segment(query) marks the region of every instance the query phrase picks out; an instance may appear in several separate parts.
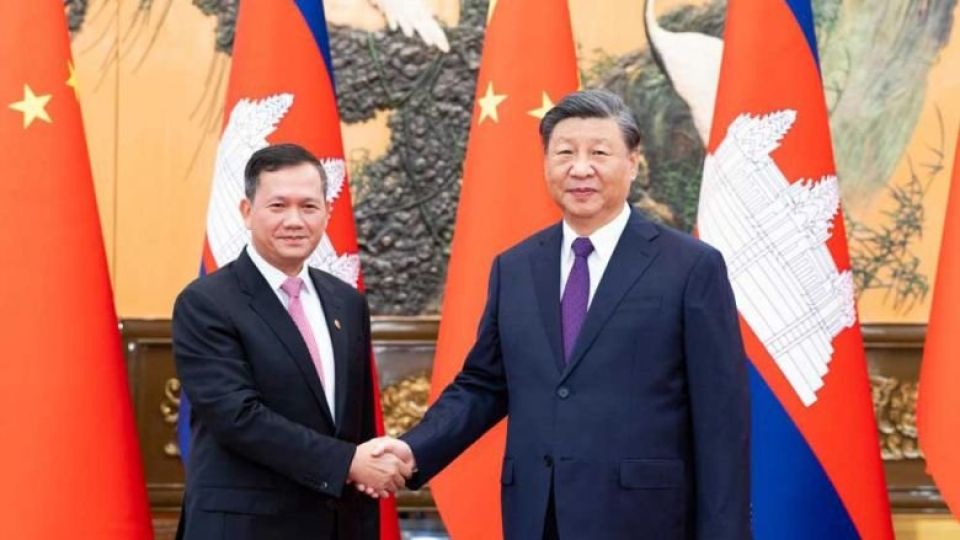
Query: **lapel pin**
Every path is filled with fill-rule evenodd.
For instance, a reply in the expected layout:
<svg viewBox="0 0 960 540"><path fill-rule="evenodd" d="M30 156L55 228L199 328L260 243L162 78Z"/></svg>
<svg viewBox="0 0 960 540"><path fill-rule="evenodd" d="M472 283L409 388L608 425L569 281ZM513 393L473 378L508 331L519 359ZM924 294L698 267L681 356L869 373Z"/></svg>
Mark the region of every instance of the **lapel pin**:
<svg viewBox="0 0 960 540"><path fill-rule="evenodd" d="M334 324L338 331L339 330L341 329L341 324L339 320L340 319L334 319Z"/></svg>

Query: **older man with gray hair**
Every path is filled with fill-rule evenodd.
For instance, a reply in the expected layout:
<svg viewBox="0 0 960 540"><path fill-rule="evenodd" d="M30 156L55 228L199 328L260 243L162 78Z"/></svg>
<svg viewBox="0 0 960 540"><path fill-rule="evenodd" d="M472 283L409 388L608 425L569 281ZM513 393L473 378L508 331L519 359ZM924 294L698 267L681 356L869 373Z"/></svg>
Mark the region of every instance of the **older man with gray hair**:
<svg viewBox="0 0 960 540"><path fill-rule="evenodd" d="M476 341L461 371L417 426L400 440L382 440L380 450L396 454L418 470L408 485L418 486L427 481L506 415L510 418L501 478L504 537L509 540L552 539L681 539L738 540L749 537L749 413L747 367L734 299L721 253L692 237L647 220L625 202L640 162L640 133L635 118L619 97L604 90L588 90L569 95L546 114L540 125L547 189L563 213L563 220L499 255L492 265L486 305Z"/></svg>

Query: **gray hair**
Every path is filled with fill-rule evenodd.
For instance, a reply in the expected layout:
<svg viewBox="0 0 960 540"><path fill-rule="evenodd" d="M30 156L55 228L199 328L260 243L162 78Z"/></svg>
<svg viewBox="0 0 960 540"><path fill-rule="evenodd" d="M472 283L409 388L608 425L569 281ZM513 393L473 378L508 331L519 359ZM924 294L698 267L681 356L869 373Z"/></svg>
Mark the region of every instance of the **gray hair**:
<svg viewBox="0 0 960 540"><path fill-rule="evenodd" d="M566 96L545 114L540 123L539 130L544 150L546 150L553 131L558 123L569 118L586 118L613 119L617 122L628 150L632 151L639 148L641 141L641 133L635 116L618 95L605 89L590 89L572 93Z"/></svg>

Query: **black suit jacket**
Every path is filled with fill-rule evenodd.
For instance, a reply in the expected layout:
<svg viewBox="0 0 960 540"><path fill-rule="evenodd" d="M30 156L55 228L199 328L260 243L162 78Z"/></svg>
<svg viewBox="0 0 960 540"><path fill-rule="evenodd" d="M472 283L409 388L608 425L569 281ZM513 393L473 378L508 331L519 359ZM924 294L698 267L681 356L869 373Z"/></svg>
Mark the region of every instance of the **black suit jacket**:
<svg viewBox="0 0 960 540"><path fill-rule="evenodd" d="M357 443L375 436L370 363L369 311L364 297L347 284L312 267L309 274L321 299L334 350L336 419L332 418L308 350L293 320L245 251L233 263L188 285L176 300L173 318L173 345L178 374L192 406L190 459L187 465L187 483L179 537L189 540L228 539L376 539L379 533L377 503L344 485Z"/></svg>
<svg viewBox="0 0 960 540"><path fill-rule="evenodd" d="M419 470L414 487L431 478L505 415L509 415L506 451L502 467L501 486L504 535L509 540L542 539L544 517L552 488L560 538L618 540L669 539L739 540L749 537L749 414L747 368L733 295L720 252L689 236L652 223L633 212L598 286L568 365L562 357L560 302L560 255L562 232L558 223L498 256L492 266L487 302L475 343L461 371L426 414L423 422L404 436L414 452Z"/></svg>

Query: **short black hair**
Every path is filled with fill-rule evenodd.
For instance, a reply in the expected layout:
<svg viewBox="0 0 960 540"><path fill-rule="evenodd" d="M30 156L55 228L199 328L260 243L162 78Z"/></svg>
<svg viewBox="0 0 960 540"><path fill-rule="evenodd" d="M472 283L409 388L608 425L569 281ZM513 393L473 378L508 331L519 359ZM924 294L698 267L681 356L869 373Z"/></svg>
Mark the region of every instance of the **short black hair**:
<svg viewBox="0 0 960 540"><path fill-rule="evenodd" d="M641 134L636 117L617 94L603 89L589 89L570 93L545 114L540 123L539 129L543 147L545 151L553 131L558 123L569 118L610 118L615 120L620 128L625 143L628 149L632 151L639 148L641 141Z"/></svg>
<svg viewBox="0 0 960 540"><path fill-rule="evenodd" d="M310 152L303 147L293 143L282 143L268 146L254 152L245 166L244 181L245 195L248 200L253 200L260 182L260 174L265 171L270 172L307 163L314 165L320 174L324 196L326 199L327 177L321 162Z"/></svg>

